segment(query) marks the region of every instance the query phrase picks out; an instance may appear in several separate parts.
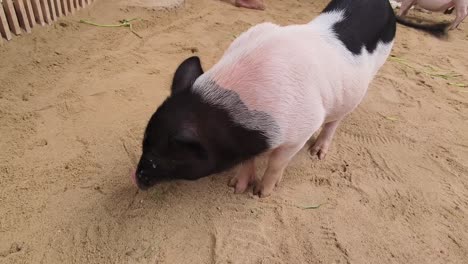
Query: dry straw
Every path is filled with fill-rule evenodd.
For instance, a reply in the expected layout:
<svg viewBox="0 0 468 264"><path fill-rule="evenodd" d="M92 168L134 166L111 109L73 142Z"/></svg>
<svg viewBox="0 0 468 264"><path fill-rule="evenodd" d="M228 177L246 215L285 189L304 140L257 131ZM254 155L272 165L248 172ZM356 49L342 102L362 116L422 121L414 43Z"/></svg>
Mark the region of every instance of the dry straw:
<svg viewBox="0 0 468 264"><path fill-rule="evenodd" d="M439 68L432 65L427 64L423 65L416 65L403 58L399 57L395 55L391 55L389 59L391 61L397 62L397 63L413 70L417 73L422 73L429 76L434 78L438 78L446 80L448 85L455 86L462 88L468 87L468 84L456 81L462 75L452 71L447 71ZM403 69L402 69L405 73L407 72Z"/></svg>

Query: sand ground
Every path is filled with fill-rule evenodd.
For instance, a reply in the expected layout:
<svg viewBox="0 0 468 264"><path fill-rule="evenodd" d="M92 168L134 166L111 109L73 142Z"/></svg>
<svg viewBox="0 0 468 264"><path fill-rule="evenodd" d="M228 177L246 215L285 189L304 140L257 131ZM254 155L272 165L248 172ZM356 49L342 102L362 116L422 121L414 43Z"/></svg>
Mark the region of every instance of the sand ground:
<svg viewBox="0 0 468 264"><path fill-rule="evenodd" d="M226 2L213 0L189 0L179 9L164 10L117 5L111 0L99 0L87 9L52 26L37 29L31 34L17 38L0 49L0 263L333 263L468 263L468 88L459 87L468 82L468 21L445 42L407 28L399 27L393 54L398 57L388 61L373 82L365 100L340 126L328 157L323 161L309 158L305 149L296 156L287 170L282 183L271 197L260 200L249 193L236 195L226 186L232 171L191 182L176 182L160 185L147 192L138 192L128 176L138 159L143 130L150 115L169 93L169 85L174 71L180 61L193 54L199 55L205 68L215 64L234 37L251 26L264 21L286 24L307 22L317 15L327 1L285 0L267 0L267 10L263 12L237 8ZM105 24L135 17L143 18L134 25L141 39L125 28L100 28L77 23L81 17ZM412 15L435 20L451 20L454 16L423 14L413 11ZM323 204L319 209L303 209L303 206ZM436 74L448 72L453 74L447 77Z"/></svg>

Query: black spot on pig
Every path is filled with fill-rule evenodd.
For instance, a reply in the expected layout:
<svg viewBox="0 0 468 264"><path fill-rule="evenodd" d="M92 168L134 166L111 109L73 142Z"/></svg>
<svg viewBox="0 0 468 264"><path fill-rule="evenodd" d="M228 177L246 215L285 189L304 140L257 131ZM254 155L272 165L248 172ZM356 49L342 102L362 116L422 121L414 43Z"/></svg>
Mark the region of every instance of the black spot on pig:
<svg viewBox="0 0 468 264"><path fill-rule="evenodd" d="M195 180L230 168L269 149L270 148L269 139L266 133L260 129L247 128L234 120L232 113L224 107L210 103L199 93L193 89L193 84L203 71L198 57L191 57L184 61L177 69L174 78L170 95L150 118L144 134L142 154L137 169L136 178L139 188L146 189L159 182L178 179ZM265 113L249 111L235 92L229 91L225 94L236 108L248 112L247 116L254 118L269 119L270 124L272 119ZM218 87L208 87L214 89L223 89Z"/></svg>
<svg viewBox="0 0 468 264"><path fill-rule="evenodd" d="M356 1L350 0L332 0L321 13L326 13L339 11L343 11L343 20L334 25L333 29L338 38L346 47L351 52L356 55L360 54L364 46L370 54L375 50L379 42L389 43L394 39L396 30L396 20L394 12L388 0L360 0Z"/></svg>

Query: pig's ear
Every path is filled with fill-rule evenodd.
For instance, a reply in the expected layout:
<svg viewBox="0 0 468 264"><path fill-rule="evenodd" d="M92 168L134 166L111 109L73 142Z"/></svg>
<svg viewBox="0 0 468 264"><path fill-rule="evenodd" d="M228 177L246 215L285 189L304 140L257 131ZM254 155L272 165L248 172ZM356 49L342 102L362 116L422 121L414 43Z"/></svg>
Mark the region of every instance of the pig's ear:
<svg viewBox="0 0 468 264"><path fill-rule="evenodd" d="M177 69L174 75L171 90L171 94L175 94L185 90L190 89L193 84L198 77L203 74L203 71L200 60L197 56L192 56L181 63L181 64Z"/></svg>

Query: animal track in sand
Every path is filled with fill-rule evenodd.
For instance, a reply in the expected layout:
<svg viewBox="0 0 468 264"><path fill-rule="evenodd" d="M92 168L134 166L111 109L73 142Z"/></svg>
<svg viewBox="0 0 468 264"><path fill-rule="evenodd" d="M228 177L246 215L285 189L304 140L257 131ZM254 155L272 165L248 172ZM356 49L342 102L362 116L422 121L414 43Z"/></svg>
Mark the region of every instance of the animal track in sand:
<svg viewBox="0 0 468 264"><path fill-rule="evenodd" d="M388 163L385 159L380 153L371 151L372 150L366 149L366 151L373 165L374 165L375 171L375 172L371 174L377 178L377 179L382 180L387 180L393 182L400 182L401 180L400 176L390 167Z"/></svg>
<svg viewBox="0 0 468 264"><path fill-rule="evenodd" d="M378 131L376 131L376 134L370 135L372 134L356 133L357 132L342 131L343 135L351 140L364 145L371 146L387 145L392 144L396 144L400 145L405 148L412 148L413 143L408 140L398 137L388 136L384 135Z"/></svg>
<svg viewBox="0 0 468 264"><path fill-rule="evenodd" d="M229 217L232 224L228 227L225 226L217 231L214 238L215 242L214 258L216 263L257 263L254 261L264 261L260 263L283 263L279 257L277 250L273 246L271 241L267 234L264 225L261 224L266 216L259 215L257 217L250 215L255 213L254 209L249 209L237 204L228 204L225 208L227 210L225 215ZM267 221L274 221L274 218Z"/></svg>
<svg viewBox="0 0 468 264"><path fill-rule="evenodd" d="M331 222L331 218L322 218L320 222L320 226L321 234L317 239L318 247L326 249L320 254L325 254L325 258L328 263L345 263L349 264L350 262L348 254L348 251L339 240L335 232Z"/></svg>

